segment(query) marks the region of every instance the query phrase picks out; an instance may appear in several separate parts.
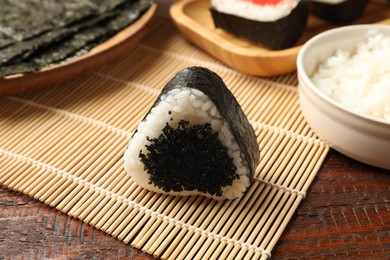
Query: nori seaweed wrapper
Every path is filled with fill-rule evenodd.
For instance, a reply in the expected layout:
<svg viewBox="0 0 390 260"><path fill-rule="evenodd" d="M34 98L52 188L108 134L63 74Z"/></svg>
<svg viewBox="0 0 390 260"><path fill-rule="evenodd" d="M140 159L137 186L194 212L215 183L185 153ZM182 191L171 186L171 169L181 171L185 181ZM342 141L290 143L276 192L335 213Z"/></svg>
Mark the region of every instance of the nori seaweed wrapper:
<svg viewBox="0 0 390 260"><path fill-rule="evenodd" d="M29 60L30 56L40 52L41 50L45 51L50 50L51 46L56 46L66 42L70 38L74 35L86 28L94 26L98 23L105 20L105 19L109 18L109 14L104 14L104 15L90 19L86 20L83 22L70 27L62 27L55 30L49 31L36 37L31 38L25 41L21 41L1 50L0 55L0 65L7 65L11 62L18 64L23 61Z"/></svg>
<svg viewBox="0 0 390 260"><path fill-rule="evenodd" d="M12 74L32 72L54 64L59 64L86 52L92 48L115 34L135 21L153 4L155 0L69 0L65 1L57 0L27 0L23 1L11 0L4 0L5 7L0 9L0 78ZM24 15L26 19L16 19Z"/></svg>
<svg viewBox="0 0 390 260"><path fill-rule="evenodd" d="M92 6L89 0L68 0L64 1L42 0L2 0L0 11L0 26L12 31L12 37L15 43L29 39L47 32L52 31L69 24L76 23L90 17L99 15L96 7Z"/></svg>
<svg viewBox="0 0 390 260"><path fill-rule="evenodd" d="M362 16L369 0L347 0L338 4L329 4L322 2L312 1L310 2L310 10L313 15L330 22L337 23L348 23L358 19Z"/></svg>
<svg viewBox="0 0 390 260"><path fill-rule="evenodd" d="M200 67L190 67L182 70L175 75L164 87L152 107L158 106L162 95L176 88L180 89L184 87L200 90L201 91L210 98L224 119L228 124L234 137L236 140L242 153L244 154L250 170L250 175L248 177L252 183L256 167L259 161L260 156L259 149L255 133L239 103L220 77L214 72L206 68ZM145 121L148 114L144 118Z"/></svg>
<svg viewBox="0 0 390 260"><path fill-rule="evenodd" d="M278 50L292 47L299 40L305 29L307 24L309 13L309 6L307 1L303 0L294 8L288 16L272 22L263 22L249 19L217 11L213 8L211 8L211 14L216 28L220 28L234 35L261 45L273 50Z"/></svg>

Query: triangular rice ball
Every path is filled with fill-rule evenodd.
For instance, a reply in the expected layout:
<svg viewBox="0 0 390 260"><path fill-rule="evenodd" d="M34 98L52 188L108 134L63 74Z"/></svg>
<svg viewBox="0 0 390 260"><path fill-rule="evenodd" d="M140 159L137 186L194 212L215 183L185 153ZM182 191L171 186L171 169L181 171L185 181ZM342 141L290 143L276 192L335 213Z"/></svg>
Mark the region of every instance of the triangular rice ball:
<svg viewBox="0 0 390 260"><path fill-rule="evenodd" d="M251 184L256 166L259 159L259 149L254 131L237 101L219 76L206 68L198 67L190 67L181 71L167 83L151 109L139 125L137 130L130 140L124 156L125 168L137 184L146 189L157 192L174 195L201 195L218 199L233 199L242 196Z"/></svg>

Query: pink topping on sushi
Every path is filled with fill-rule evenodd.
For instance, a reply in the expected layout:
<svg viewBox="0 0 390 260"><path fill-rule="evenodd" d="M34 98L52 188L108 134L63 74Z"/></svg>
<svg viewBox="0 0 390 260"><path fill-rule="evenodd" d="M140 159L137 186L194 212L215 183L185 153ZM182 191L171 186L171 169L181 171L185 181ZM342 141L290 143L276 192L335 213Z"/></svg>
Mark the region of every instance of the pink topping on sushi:
<svg viewBox="0 0 390 260"><path fill-rule="evenodd" d="M289 15L293 9L297 7L301 0L210 0L212 7L216 10L220 12L237 16L252 20L264 22L273 22Z"/></svg>
<svg viewBox="0 0 390 260"><path fill-rule="evenodd" d="M252 3L259 5L276 5L284 0L251 0Z"/></svg>

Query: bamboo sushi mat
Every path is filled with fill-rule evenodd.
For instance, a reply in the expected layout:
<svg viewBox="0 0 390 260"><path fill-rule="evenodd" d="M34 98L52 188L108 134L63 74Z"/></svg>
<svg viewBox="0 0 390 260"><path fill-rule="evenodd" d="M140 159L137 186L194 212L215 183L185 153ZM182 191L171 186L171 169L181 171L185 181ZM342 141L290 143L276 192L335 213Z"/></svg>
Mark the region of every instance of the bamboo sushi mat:
<svg viewBox="0 0 390 260"><path fill-rule="evenodd" d="M245 75L230 69L184 40L168 18L157 17L145 39L129 55L94 73L59 86L0 99L0 184L13 190L22 192L59 210L92 225L124 242L162 259L265 259L271 256L271 252L301 201L305 196L327 153L329 148L307 125L300 111L297 92L297 79L295 74L265 78L258 78ZM123 169L122 157L130 137L140 121L150 108L165 83L181 69L193 65L208 67L220 75L236 97L254 127L260 147L261 159L256 171L254 183L243 198L235 200L217 201L201 197L175 197L152 193L137 186Z"/></svg>

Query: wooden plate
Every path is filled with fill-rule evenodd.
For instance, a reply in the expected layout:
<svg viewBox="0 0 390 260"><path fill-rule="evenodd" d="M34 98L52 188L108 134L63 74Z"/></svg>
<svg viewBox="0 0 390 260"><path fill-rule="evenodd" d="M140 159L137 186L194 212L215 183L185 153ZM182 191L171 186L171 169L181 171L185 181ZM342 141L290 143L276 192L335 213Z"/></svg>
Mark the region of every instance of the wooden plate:
<svg viewBox="0 0 390 260"><path fill-rule="evenodd" d="M146 33L151 22L155 14L158 5L155 2L139 19L126 28L119 32L109 39L93 48L88 52L71 61L57 65L52 66L36 72L8 76L0 79L0 96L12 95L24 92L29 90L51 86L55 85L92 71L113 61L117 58L127 53L138 44L138 43Z"/></svg>
<svg viewBox="0 0 390 260"><path fill-rule="evenodd" d="M222 61L232 68L244 73L257 76L269 76L282 74L291 72L296 70L296 58L300 48L303 43L313 36L323 31L337 27L337 25L331 24L310 15L306 31L298 43L294 47L282 50L273 51L251 43L245 40L240 39L220 29L215 28L210 12L210 0L181 0L170 7L170 15L177 27L182 32L183 36L208 53L218 59ZM370 1L363 16L352 24L375 23L379 23L390 24L390 8L386 4Z"/></svg>

